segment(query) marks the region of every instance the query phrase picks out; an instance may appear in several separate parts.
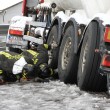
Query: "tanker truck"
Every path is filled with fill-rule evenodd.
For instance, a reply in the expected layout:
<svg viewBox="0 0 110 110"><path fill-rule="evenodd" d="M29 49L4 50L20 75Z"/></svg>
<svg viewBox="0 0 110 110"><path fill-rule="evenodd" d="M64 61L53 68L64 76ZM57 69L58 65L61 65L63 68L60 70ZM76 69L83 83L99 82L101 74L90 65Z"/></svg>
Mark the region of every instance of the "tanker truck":
<svg viewBox="0 0 110 110"><path fill-rule="evenodd" d="M109 8L110 1L108 0L53 0L23 0L23 17L16 17L12 18L7 37L7 46L11 51L14 50L14 51L18 49L22 50L22 45L25 45L25 49L29 47L29 42L24 38L35 37L39 30L40 39L47 43L52 47L49 52L49 64L51 68L58 72L59 80L67 84L77 84L81 90L92 91L98 91L96 92L106 91L110 92L110 6ZM23 19L22 25L22 29L20 25L20 23ZM13 37L16 37L15 41L13 41ZM18 43L22 41L21 45ZM19 25L14 25L18 23Z"/></svg>

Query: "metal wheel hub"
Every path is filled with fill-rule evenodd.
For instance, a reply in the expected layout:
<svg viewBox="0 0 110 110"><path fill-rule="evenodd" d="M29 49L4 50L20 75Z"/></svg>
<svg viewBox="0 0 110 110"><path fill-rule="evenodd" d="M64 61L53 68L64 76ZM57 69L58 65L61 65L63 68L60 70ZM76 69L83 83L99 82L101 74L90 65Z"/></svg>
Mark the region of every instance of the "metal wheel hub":
<svg viewBox="0 0 110 110"><path fill-rule="evenodd" d="M49 45L51 44L51 50L48 51L49 59L48 63L49 65L52 61L53 57L53 49L57 47L57 42L55 40L55 36L52 36L52 38Z"/></svg>
<svg viewBox="0 0 110 110"><path fill-rule="evenodd" d="M61 59L62 63L61 61L62 68L64 71L67 67L70 59L71 47L72 43L71 42L71 37L68 37L68 38L64 46L64 48L62 54L62 61Z"/></svg>
<svg viewBox="0 0 110 110"><path fill-rule="evenodd" d="M85 67L87 54L88 52L88 43L86 43L84 50L82 61L82 65L81 63L82 67L81 65L82 70L82 74L83 72Z"/></svg>

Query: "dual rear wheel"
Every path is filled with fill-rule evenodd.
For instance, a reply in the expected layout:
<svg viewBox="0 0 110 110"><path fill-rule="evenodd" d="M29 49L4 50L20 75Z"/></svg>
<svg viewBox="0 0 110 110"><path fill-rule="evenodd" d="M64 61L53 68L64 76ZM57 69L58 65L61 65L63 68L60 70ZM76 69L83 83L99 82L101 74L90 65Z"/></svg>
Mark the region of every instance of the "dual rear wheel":
<svg viewBox="0 0 110 110"><path fill-rule="evenodd" d="M96 51L94 50L99 48L100 38L100 30L98 22L94 21L92 21L88 26L85 32L84 38L81 49L80 55L75 53L75 31L76 26L75 28L73 25L68 26L64 34L61 44L60 48L57 48L53 53L52 51L51 56L52 60L50 62L51 67L55 68L54 69L58 67L58 71L59 79L65 83L69 83L71 84L76 83L79 87L80 89L88 91L106 91L107 89L106 84L107 84L106 80L106 76L103 76L98 72L101 60L100 54L95 52ZM53 26L50 32L49 37L47 42L51 44L53 42L57 42L58 36L58 25L54 25L56 26Z"/></svg>

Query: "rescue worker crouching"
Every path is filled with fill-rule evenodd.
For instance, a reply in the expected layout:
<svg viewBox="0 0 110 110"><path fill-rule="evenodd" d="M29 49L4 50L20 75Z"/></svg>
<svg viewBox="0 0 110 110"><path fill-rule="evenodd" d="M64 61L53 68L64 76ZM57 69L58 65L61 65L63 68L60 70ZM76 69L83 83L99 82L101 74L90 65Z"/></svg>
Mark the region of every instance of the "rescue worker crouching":
<svg viewBox="0 0 110 110"><path fill-rule="evenodd" d="M48 45L46 44L38 44L32 43L31 48L31 49L24 51L20 54L19 54L12 52L8 52L4 51L0 52L0 84L2 84L6 82L13 82L25 80L29 80L34 78L37 77L44 79L50 77L52 74L53 73L51 69L49 68L48 63Z"/></svg>

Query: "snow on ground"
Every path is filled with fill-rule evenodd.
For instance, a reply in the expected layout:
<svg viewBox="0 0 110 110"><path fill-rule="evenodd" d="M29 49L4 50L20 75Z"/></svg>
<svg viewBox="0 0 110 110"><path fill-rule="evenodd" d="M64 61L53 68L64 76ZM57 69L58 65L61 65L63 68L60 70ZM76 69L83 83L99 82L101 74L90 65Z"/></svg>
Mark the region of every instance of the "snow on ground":
<svg viewBox="0 0 110 110"><path fill-rule="evenodd" d="M3 110L110 110L110 100L105 93L89 93L82 91L80 91L78 87L75 85L66 85L62 82L56 81L52 81L48 83L29 83L9 84L0 86L0 109Z"/></svg>
<svg viewBox="0 0 110 110"><path fill-rule="evenodd" d="M110 110L110 99L107 95L106 93L93 93L82 91L75 85L67 85L62 82L58 81L51 81L48 83L39 83L35 82L31 83L18 83L12 84L0 85L0 110ZM0 35L0 42L4 41L5 36Z"/></svg>

